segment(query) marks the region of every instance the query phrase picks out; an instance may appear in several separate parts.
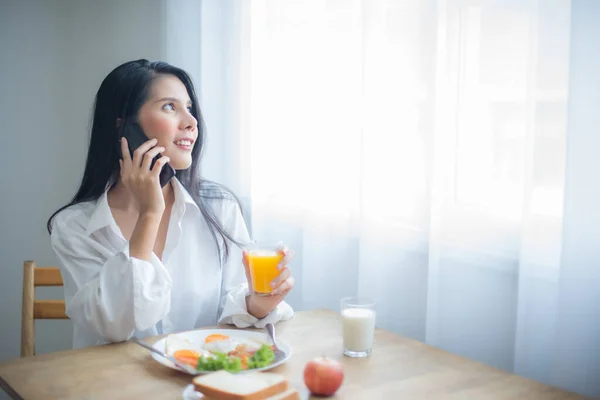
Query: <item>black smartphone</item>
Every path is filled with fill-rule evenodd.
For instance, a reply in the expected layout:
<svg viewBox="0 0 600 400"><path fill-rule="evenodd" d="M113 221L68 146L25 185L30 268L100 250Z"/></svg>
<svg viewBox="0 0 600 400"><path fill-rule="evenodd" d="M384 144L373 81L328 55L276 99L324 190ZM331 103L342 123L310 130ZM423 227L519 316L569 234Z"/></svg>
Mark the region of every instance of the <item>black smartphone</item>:
<svg viewBox="0 0 600 400"><path fill-rule="evenodd" d="M134 150L149 140L143 131L140 125L135 121L130 119L126 119L123 126L123 135L127 140L132 159ZM161 187L164 187L176 174L175 170L167 163L163 167L160 173L159 178ZM157 159L161 157L159 153L152 161L150 169L152 169Z"/></svg>

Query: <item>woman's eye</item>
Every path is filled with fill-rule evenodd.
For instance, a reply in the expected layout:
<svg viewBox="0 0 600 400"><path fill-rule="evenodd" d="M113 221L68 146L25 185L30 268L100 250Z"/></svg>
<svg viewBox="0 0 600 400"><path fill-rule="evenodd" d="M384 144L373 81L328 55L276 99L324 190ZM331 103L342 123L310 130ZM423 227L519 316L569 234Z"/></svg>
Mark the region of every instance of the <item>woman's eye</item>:
<svg viewBox="0 0 600 400"><path fill-rule="evenodd" d="M163 109L167 110L171 110L171 111L175 110L174 104L172 103L168 103L163 106Z"/></svg>
<svg viewBox="0 0 600 400"><path fill-rule="evenodd" d="M187 106L188 113L189 111L191 114L192 110L192 106L190 105L191 106Z"/></svg>

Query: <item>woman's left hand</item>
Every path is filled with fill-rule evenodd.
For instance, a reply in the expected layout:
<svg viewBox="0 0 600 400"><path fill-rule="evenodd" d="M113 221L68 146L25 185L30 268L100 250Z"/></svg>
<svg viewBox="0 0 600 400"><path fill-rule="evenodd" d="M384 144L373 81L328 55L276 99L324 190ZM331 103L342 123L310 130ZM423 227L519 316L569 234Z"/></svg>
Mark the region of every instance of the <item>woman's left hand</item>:
<svg viewBox="0 0 600 400"><path fill-rule="evenodd" d="M249 295L246 299L247 308L249 313L259 319L263 318L276 308L277 305L284 300L287 295L294 286L295 282L294 278L291 274L288 264L293 257L293 252L285 247L282 247L279 251L283 253L283 257L278 266L280 273L271 283L273 290L270 295L264 296L259 296L254 292L248 262L247 254L244 252L242 257L249 288Z"/></svg>

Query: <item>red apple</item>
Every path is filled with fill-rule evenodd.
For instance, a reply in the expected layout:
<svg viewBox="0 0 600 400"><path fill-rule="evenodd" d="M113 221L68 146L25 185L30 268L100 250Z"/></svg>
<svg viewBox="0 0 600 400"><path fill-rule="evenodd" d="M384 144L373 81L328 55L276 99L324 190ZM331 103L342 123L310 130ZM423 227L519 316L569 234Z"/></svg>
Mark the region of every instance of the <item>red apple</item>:
<svg viewBox="0 0 600 400"><path fill-rule="evenodd" d="M307 363L304 370L304 382L312 394L320 396L331 396L338 390L342 383L344 375L343 370L343 365L338 361L324 357L318 357Z"/></svg>

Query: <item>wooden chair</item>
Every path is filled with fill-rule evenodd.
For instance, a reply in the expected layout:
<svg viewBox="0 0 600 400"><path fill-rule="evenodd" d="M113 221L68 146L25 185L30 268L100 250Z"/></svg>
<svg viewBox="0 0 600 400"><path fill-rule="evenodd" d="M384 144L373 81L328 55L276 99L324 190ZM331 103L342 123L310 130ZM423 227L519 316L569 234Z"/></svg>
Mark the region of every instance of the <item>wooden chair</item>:
<svg viewBox="0 0 600 400"><path fill-rule="evenodd" d="M23 282L22 315L21 350L21 357L30 356L35 355L35 319L68 319L65 313L65 304L64 300L35 300L35 288L41 286L63 286L62 278L58 267L37 267L34 261L24 261Z"/></svg>

